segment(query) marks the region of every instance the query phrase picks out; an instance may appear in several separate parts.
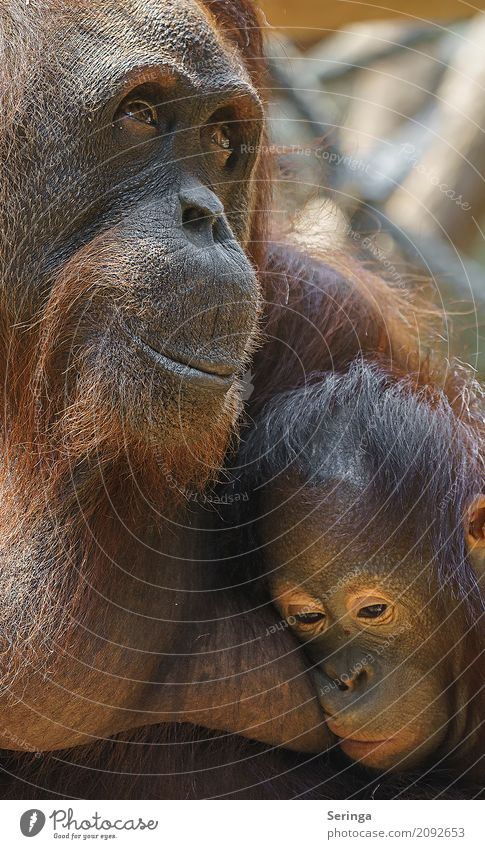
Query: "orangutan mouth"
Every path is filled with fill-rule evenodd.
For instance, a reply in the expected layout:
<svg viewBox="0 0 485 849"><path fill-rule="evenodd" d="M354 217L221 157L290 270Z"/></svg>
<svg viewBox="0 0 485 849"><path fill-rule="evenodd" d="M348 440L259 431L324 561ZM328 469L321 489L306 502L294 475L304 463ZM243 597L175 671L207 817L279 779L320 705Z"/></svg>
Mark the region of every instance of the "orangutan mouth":
<svg viewBox="0 0 485 849"><path fill-rule="evenodd" d="M393 743L396 738L392 738L377 740L357 740L350 738L339 738L338 742L342 750L350 757L355 760L363 758L377 750L379 755L387 745Z"/></svg>
<svg viewBox="0 0 485 849"><path fill-rule="evenodd" d="M157 367L178 377L181 382L195 384L199 387L222 391L227 391L232 385L240 368L234 364L224 363L215 363L207 359L192 357L186 352L168 352L159 350L139 336L136 341L142 350Z"/></svg>

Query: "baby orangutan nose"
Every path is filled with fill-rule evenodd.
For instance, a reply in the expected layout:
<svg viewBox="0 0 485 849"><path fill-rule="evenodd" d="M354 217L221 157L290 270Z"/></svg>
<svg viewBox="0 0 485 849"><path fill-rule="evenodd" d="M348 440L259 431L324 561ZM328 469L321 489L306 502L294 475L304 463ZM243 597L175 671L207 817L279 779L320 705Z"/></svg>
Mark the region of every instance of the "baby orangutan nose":
<svg viewBox="0 0 485 849"><path fill-rule="evenodd" d="M320 665L320 670L317 674L317 683L320 702L326 714L331 715L349 707L356 700L361 700L371 684L373 674L370 664L356 663L355 665L339 663L337 658L332 661L324 662Z"/></svg>

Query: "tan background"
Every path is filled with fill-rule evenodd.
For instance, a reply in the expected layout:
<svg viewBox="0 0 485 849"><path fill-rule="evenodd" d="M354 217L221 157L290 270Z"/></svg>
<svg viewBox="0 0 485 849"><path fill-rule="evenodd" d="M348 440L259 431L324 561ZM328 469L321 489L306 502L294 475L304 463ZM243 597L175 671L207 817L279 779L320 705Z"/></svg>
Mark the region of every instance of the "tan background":
<svg viewBox="0 0 485 849"><path fill-rule="evenodd" d="M469 16L485 7L485 0L478 0L474 3L461 2L461 0L402 0L402 2L354 2L350 0L260 0L259 4L271 26L287 28L289 35L301 42L321 40L327 31L332 31L351 22L397 17L417 19L422 22L437 20L449 21Z"/></svg>

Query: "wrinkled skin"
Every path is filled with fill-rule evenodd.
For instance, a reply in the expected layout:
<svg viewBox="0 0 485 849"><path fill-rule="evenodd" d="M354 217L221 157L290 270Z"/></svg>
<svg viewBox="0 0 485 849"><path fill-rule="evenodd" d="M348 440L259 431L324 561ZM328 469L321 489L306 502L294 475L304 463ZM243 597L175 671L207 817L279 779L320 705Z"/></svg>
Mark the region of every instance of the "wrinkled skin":
<svg viewBox="0 0 485 849"><path fill-rule="evenodd" d="M200 431L220 423L222 435L233 425L238 408L237 376L244 370L257 324L260 296L254 272L244 252L251 206L251 178L257 155L237 152L245 140L256 148L263 121L259 99L234 51L223 45L207 13L190 0L169 2L90 4L86 12L67 16L68 26L58 27L58 12L44 18L50 61L44 56L39 84L44 97L29 89L20 101L14 127L21 136L16 152L26 171L22 194L12 193L7 202L5 231L15 222L15 252L8 255L7 280L15 280L17 318L28 318L49 286L63 312L56 342L65 348L65 362L58 362L77 374L77 385L64 387L72 404L83 391L94 392L120 419L127 440L142 429L145 440L175 439L190 446L198 443ZM236 148L228 162L220 129L227 126L230 146ZM26 195L33 200L28 217L21 209ZM130 45L129 51L115 52L118 41ZM35 279L35 291L24 290Z"/></svg>
<svg viewBox="0 0 485 849"><path fill-rule="evenodd" d="M246 250L255 199L254 174L258 155L240 152L243 141L256 150L262 126L261 102L234 46L224 39L214 18L193 0L64 3L54 0L39 7L11 4L1 11L4 86L1 135L1 330L4 412L1 547L2 721L0 747L19 751L54 750L108 737L120 731L158 722L187 722L237 732L260 741L310 751L324 749L328 739L303 658L291 637L284 648L275 641L258 642L275 614L249 608L231 590L216 593L210 553L202 552L197 506L187 507L187 494L197 494L220 469L241 405L238 377L244 372L257 335L261 296L255 272Z"/></svg>

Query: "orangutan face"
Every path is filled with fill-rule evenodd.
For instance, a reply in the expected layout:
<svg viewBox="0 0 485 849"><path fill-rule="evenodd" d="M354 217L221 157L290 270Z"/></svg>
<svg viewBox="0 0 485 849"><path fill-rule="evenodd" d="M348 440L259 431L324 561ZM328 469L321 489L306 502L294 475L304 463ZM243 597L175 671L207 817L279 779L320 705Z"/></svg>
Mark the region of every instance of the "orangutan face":
<svg viewBox="0 0 485 849"><path fill-rule="evenodd" d="M12 207L30 194L34 198L31 213L18 221L27 231L17 234L18 244L13 252L23 275L35 276L37 289L23 294L35 299L40 310L40 364L57 420L61 414L67 430L74 421L88 448L109 443L112 450L133 439L158 447L166 445L171 457L200 455L201 463L223 453L227 437L239 409L239 378L245 370L256 332L260 302L257 278L245 252L253 198L253 173L262 121L261 105L234 48L225 42L209 13L192 0L104 0L57 12L45 10L38 24L51 54L41 63L35 91L28 89L19 103L16 124L20 142L17 149L26 173L20 196L10 198Z"/></svg>

